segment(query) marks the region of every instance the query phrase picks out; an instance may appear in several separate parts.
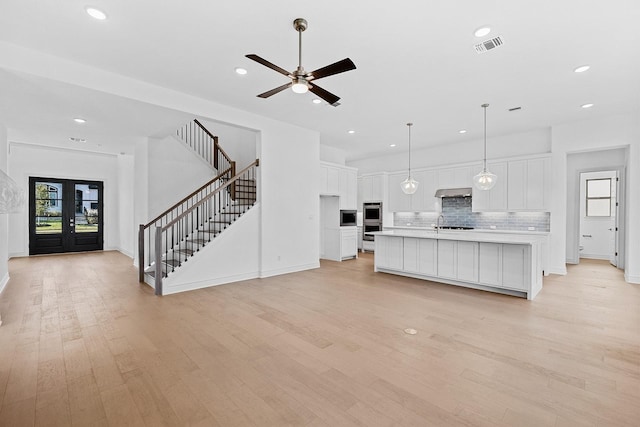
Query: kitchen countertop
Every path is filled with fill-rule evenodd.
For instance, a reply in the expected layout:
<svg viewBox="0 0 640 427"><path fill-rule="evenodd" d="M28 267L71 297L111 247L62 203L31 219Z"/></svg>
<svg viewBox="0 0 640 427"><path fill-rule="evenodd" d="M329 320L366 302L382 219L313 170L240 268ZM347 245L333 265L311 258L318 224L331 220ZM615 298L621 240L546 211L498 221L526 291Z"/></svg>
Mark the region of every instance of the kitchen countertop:
<svg viewBox="0 0 640 427"><path fill-rule="evenodd" d="M412 229L400 228L378 232L367 233L375 236L406 237L445 240L469 241L493 243L520 244L532 245L541 243L548 233L543 234L539 233L522 232L517 234L500 232L495 232L491 230L440 230L437 234L435 230L426 228L418 229L414 226Z"/></svg>
<svg viewBox="0 0 640 427"><path fill-rule="evenodd" d="M550 232L542 231L514 230L498 229L483 229L461 230L447 230L443 229L439 232L468 232L491 233L514 234L548 236ZM405 230L424 231L435 232L435 228L430 227L402 226L384 226L383 229L396 230Z"/></svg>

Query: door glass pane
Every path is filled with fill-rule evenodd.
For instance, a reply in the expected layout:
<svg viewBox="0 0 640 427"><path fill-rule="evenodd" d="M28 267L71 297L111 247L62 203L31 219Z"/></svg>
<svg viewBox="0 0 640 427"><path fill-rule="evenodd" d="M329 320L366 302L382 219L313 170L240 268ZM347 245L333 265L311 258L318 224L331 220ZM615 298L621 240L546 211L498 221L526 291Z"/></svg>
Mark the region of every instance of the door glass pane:
<svg viewBox="0 0 640 427"><path fill-rule="evenodd" d="M62 184L54 182L36 182L35 191L36 234L53 234L62 232Z"/></svg>
<svg viewBox="0 0 640 427"><path fill-rule="evenodd" d="M91 232L98 232L99 223L98 198L98 186L87 184L75 184L75 229L76 233Z"/></svg>
<svg viewBox="0 0 640 427"><path fill-rule="evenodd" d="M607 199L591 199L587 200L587 216L591 217L595 216L606 217L610 216L610 199L606 198Z"/></svg>
<svg viewBox="0 0 640 427"><path fill-rule="evenodd" d="M587 180L587 198L602 197L610 197L611 193L611 179L607 178L608 179L593 179Z"/></svg>

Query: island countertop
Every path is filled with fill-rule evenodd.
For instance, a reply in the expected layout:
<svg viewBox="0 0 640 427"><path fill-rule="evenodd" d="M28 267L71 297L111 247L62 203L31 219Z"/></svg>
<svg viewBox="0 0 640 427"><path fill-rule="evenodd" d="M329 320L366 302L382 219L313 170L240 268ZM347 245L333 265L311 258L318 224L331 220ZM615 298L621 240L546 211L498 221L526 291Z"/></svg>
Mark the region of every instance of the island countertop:
<svg viewBox="0 0 640 427"><path fill-rule="evenodd" d="M442 230L438 231L427 229L417 229L395 228L397 229L367 233L376 236L386 236L407 237L429 239L467 241L492 243L515 244L524 244L529 245L538 244L546 241L547 237L546 233L525 234L526 232L516 234L500 232L492 232L492 230L484 230L480 231L470 230Z"/></svg>

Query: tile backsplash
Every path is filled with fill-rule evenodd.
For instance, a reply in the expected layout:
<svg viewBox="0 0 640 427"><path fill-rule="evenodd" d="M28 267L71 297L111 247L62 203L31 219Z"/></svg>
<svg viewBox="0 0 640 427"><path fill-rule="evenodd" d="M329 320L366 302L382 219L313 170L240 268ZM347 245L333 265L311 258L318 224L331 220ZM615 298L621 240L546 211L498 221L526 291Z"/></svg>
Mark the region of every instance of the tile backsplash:
<svg viewBox="0 0 640 427"><path fill-rule="evenodd" d="M457 226L472 227L478 229L490 229L492 225L498 230L504 230L527 231L531 226L537 231L549 232L550 228L550 212L508 212L482 213L472 212L472 199L467 197L442 198L442 214L445 220L443 225L450 226ZM395 226L429 227L435 223L440 213L432 212L395 212L393 216Z"/></svg>

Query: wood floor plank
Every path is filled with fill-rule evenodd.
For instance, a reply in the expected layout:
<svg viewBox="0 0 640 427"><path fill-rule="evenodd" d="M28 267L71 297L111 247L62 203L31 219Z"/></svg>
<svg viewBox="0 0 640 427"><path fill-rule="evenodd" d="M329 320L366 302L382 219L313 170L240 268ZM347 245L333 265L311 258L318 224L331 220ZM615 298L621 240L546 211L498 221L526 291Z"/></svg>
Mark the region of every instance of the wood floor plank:
<svg viewBox="0 0 640 427"><path fill-rule="evenodd" d="M322 261L319 269L214 287L159 298L149 286L139 284L130 259L117 252L107 252L10 259L10 280L0 297L3 324L0 328L0 426L26 425L267 426L555 426L637 426L640 413L640 287L624 282L622 273L604 261L584 261L568 268L568 275L544 277L544 288L534 301L374 272L370 253L346 262ZM418 330L417 336L403 333L408 327Z"/></svg>
<svg viewBox="0 0 640 427"><path fill-rule="evenodd" d="M27 399L16 401L15 402L3 404L2 408L0 411L0 426L33 426L35 422L35 397Z"/></svg>

